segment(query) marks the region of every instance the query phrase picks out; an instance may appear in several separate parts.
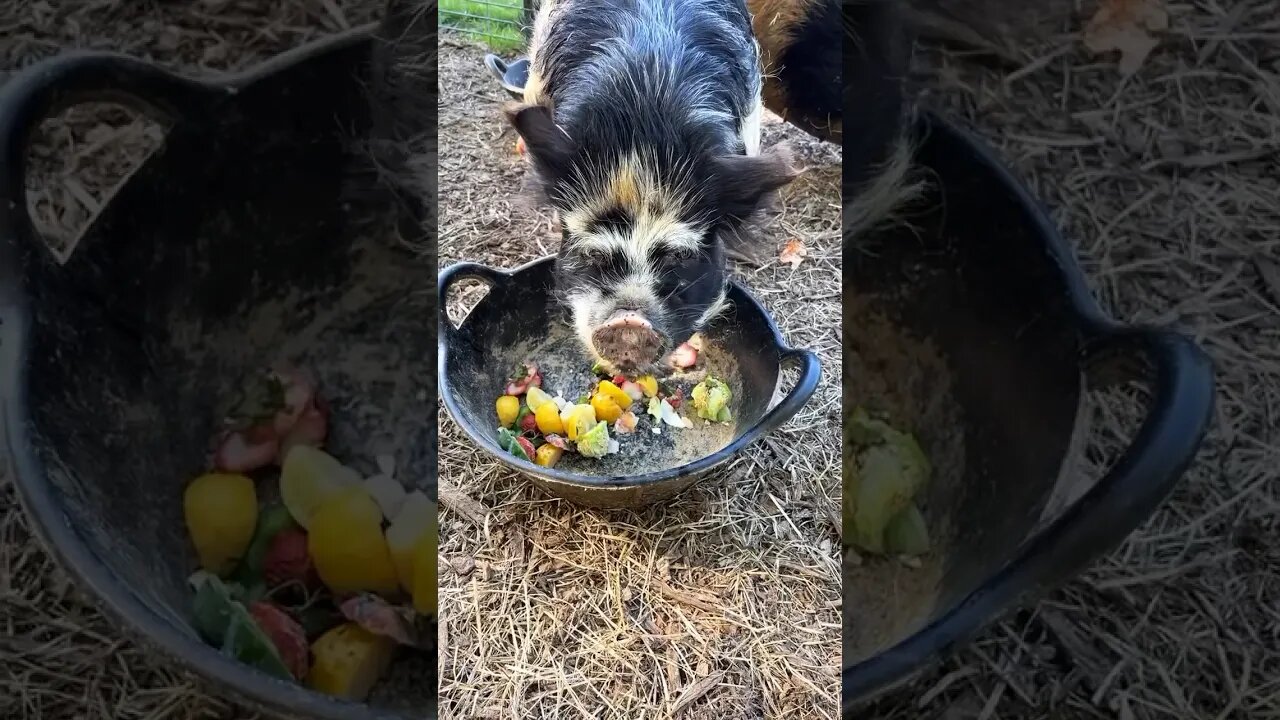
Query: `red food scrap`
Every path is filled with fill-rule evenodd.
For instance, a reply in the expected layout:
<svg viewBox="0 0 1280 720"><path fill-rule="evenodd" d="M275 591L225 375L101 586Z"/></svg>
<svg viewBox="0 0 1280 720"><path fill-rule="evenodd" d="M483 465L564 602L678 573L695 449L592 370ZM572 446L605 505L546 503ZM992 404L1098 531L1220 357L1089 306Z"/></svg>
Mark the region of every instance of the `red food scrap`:
<svg viewBox="0 0 1280 720"><path fill-rule="evenodd" d="M285 665L294 677L300 680L306 677L309 667L309 647L304 631L300 624L278 607L268 602L259 601L251 604L248 609L251 616L262 630L272 641Z"/></svg>
<svg viewBox="0 0 1280 720"><path fill-rule="evenodd" d="M213 463L216 469L224 472L247 473L267 466L274 462L279 451L279 443L270 426L266 426L242 431L227 431L218 440L214 455Z"/></svg>
<svg viewBox="0 0 1280 720"><path fill-rule="evenodd" d="M683 343L672 353L671 360L673 365L678 368L686 368L691 367L696 364L698 354L696 349L688 343Z"/></svg>
<svg viewBox="0 0 1280 720"><path fill-rule="evenodd" d="M617 383L624 392L636 402L644 398L644 390L635 382L629 380L625 380L621 383Z"/></svg>
<svg viewBox="0 0 1280 720"><path fill-rule="evenodd" d="M665 398L669 405L674 409L678 409L682 403L683 399L683 391L678 389L676 392L670 395Z"/></svg>
<svg viewBox="0 0 1280 720"><path fill-rule="evenodd" d="M506 394L516 396L518 396L526 392L528 388L533 386L541 387L542 383L542 377L536 365L529 363L525 363L517 375L509 379L506 389Z"/></svg>
<svg viewBox="0 0 1280 720"><path fill-rule="evenodd" d="M320 581L308 551L308 539L305 531L296 527L287 527L274 535L263 560L263 582L269 589L290 583L300 583L304 588L313 589L319 587Z"/></svg>

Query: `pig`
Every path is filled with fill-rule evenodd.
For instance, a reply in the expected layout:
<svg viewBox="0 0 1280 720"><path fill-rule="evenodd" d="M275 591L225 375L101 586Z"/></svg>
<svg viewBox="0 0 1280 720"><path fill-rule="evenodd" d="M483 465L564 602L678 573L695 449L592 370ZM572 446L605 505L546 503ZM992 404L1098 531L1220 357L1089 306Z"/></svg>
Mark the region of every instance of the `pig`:
<svg viewBox="0 0 1280 720"><path fill-rule="evenodd" d="M509 106L505 114L525 144L536 191L561 216L562 238L556 262L557 298L569 311L576 334L589 355L609 369L627 373L665 370L670 353L724 311L729 279L725 249L743 243L751 224L772 197L799 174L785 145L761 148L762 76L760 54L744 0L554 0L538 7L529 44L530 68L522 102Z"/></svg>

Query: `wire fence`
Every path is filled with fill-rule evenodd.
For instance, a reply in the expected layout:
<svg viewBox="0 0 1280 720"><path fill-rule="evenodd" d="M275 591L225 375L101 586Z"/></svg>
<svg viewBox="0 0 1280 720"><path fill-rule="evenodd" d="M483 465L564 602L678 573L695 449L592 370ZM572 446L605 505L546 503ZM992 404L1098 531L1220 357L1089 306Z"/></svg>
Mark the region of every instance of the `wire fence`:
<svg viewBox="0 0 1280 720"><path fill-rule="evenodd" d="M522 29L529 24L535 0L442 0L439 4L439 22L441 29L453 31L483 41L495 50L517 50L523 46L524 40Z"/></svg>

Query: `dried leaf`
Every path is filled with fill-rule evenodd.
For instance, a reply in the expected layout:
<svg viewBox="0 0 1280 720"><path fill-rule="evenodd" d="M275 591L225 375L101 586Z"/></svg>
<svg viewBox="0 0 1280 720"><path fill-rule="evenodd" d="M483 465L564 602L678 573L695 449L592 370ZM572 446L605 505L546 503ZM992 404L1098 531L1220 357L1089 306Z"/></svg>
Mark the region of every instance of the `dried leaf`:
<svg viewBox="0 0 1280 720"><path fill-rule="evenodd" d="M802 263L807 254L807 250L802 241L797 238L792 238L786 244L778 256L781 263L792 265L793 268Z"/></svg>
<svg viewBox="0 0 1280 720"><path fill-rule="evenodd" d="M1102 0L1100 7L1088 24L1084 32L1084 45L1095 54L1118 50L1121 54L1119 68L1122 74L1128 76L1138 71L1152 50L1158 45L1158 41L1151 33L1169 29L1168 12L1163 8L1164 0Z"/></svg>

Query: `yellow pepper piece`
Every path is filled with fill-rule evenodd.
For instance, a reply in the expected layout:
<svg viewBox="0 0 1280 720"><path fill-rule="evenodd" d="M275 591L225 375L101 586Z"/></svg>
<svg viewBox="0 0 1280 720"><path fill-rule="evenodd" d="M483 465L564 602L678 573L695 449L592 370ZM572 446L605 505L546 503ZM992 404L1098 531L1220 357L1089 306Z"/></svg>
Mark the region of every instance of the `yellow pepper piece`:
<svg viewBox="0 0 1280 720"><path fill-rule="evenodd" d="M509 395L504 395L496 401L496 409L500 427L509 427L513 425L519 413L520 406L520 402L519 398Z"/></svg>
<svg viewBox="0 0 1280 720"><path fill-rule="evenodd" d="M202 567L212 573L223 575L231 571L249 546L257 523L258 509L255 486L250 478L237 474L210 473L197 478L188 485L184 493L184 513L187 526Z"/></svg>
<svg viewBox="0 0 1280 720"><path fill-rule="evenodd" d="M591 404L595 412L596 418L607 423L611 423L617 420L621 415L623 411L621 407L610 397L603 393L599 392L592 397Z"/></svg>
<svg viewBox="0 0 1280 720"><path fill-rule="evenodd" d="M651 375L646 375L636 379L636 384L639 386L646 397L651 398L656 396L658 392L658 384L656 378Z"/></svg>
<svg viewBox="0 0 1280 720"><path fill-rule="evenodd" d="M335 593L341 594L367 591L387 595L395 593L399 586L399 580L382 527L382 512L361 485L343 490L320 506L312 517L308 535L308 549L321 580Z"/></svg>
<svg viewBox="0 0 1280 720"><path fill-rule="evenodd" d="M414 573L414 583L412 595L415 611L421 615L432 616L437 615L438 529L438 518L433 513L429 521L429 528L417 545Z"/></svg>
<svg viewBox="0 0 1280 720"><path fill-rule="evenodd" d="M436 519L436 507L423 492L416 490L408 495L399 513L385 532L386 541L401 585L406 592L414 593L414 572L419 543L433 530Z"/></svg>
<svg viewBox="0 0 1280 720"><path fill-rule="evenodd" d="M394 639L373 634L356 623L348 622L332 629L319 638L312 647L314 662L307 676L307 683L312 689L328 695L354 701L364 701L374 686L389 667L395 648Z"/></svg>
<svg viewBox="0 0 1280 720"><path fill-rule="evenodd" d="M553 467L561 457L563 453L562 449L548 443L539 447L536 452L535 462L539 465L546 467Z"/></svg>
<svg viewBox="0 0 1280 720"><path fill-rule="evenodd" d="M622 410L628 409L632 403L632 398L618 386L611 381L607 380L603 380L598 383L596 394L598 396L602 394L611 400ZM613 422L611 418L608 422ZM606 418L599 418L603 420Z"/></svg>
<svg viewBox="0 0 1280 720"><path fill-rule="evenodd" d="M535 418L538 429L544 435L564 433L564 425L561 419L559 409L554 402L550 402L540 405L535 412Z"/></svg>
<svg viewBox="0 0 1280 720"><path fill-rule="evenodd" d="M595 426L597 419L594 406L585 404L574 405L568 416L565 425L568 439L575 442L580 432L585 433Z"/></svg>

